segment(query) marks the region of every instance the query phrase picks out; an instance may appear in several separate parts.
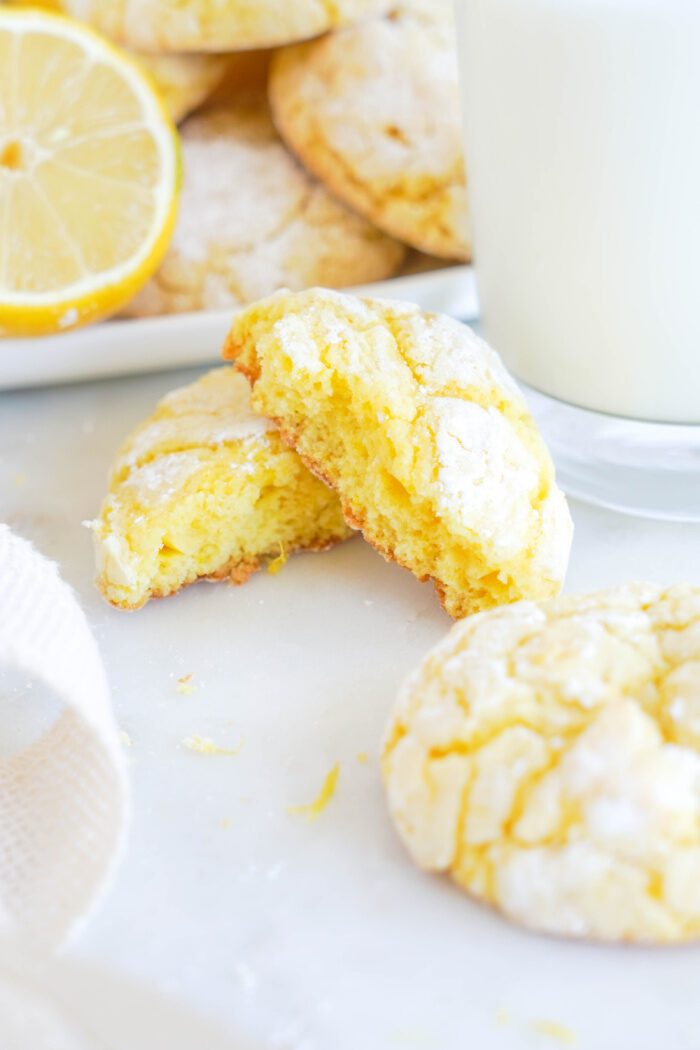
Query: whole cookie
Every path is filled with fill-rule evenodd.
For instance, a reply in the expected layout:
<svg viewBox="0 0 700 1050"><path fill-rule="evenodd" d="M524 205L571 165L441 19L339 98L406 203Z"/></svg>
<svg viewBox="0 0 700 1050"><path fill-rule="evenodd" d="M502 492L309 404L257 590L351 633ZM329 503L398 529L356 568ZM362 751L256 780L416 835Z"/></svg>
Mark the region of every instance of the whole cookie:
<svg viewBox="0 0 700 1050"><path fill-rule="evenodd" d="M272 124L263 94L254 93L191 117L182 128L184 180L177 226L167 255L159 271L126 309L127 317L240 306L282 287L298 289L319 283L339 287L384 279L398 271L405 253L404 247L340 204L289 155Z"/></svg>
<svg viewBox="0 0 700 1050"><path fill-rule="evenodd" d="M306 164L340 198L394 236L427 253L447 258L469 259L471 250L460 115L457 67L450 0L401 0L393 5L391 17L378 18L320 40L282 50L274 56L271 69L270 95L274 118L285 140Z"/></svg>
<svg viewBox="0 0 700 1050"><path fill-rule="evenodd" d="M391 0L258 0L123 0L61 0L62 9L75 17L91 22L94 26L125 45L152 52L223 51L271 47L306 39L364 18L386 12L391 6Z"/></svg>
<svg viewBox="0 0 700 1050"><path fill-rule="evenodd" d="M565 499L555 484L551 459L526 406L496 354L463 325L447 317L423 313L411 303L366 300L319 289L294 294L281 292L236 315L223 351L253 383L253 407L279 425L282 434L310 468L337 490L347 520L387 557L410 569L420 579L432 579L448 613L456 617L523 597L546 598L559 591L567 563L572 527Z"/></svg>
<svg viewBox="0 0 700 1050"><path fill-rule="evenodd" d="M429 654L403 688L386 736L383 769L392 817L413 858L423 868L448 874L471 894L503 911L510 919L542 931L575 937L654 942L684 941L700 936L700 588L638 584L578 597L565 597L539 605L525 602L475 616L455 626L444 641Z"/></svg>
<svg viewBox="0 0 700 1050"><path fill-rule="evenodd" d="M110 475L109 491L93 524L99 588L109 603L124 609L137 609L150 598L167 596L200 578L225 579L241 584L267 559L277 559L299 549L324 549L349 536L336 496L308 472L296 455L285 446L272 426L251 409L248 385L232 368L213 369L192 384L173 391L160 402L152 415L131 433L119 451Z"/></svg>

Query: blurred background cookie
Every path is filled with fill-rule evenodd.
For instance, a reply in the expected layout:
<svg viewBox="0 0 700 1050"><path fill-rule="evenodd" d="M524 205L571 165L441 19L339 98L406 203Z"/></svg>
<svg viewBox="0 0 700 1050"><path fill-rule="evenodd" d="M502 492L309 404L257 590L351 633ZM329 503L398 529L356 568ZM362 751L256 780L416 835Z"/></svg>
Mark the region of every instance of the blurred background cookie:
<svg viewBox="0 0 700 1050"><path fill-rule="evenodd" d="M230 65L236 66L236 56L205 54L154 55L131 51L132 55L153 80L173 120L178 123L202 104L211 94L227 73Z"/></svg>
<svg viewBox="0 0 700 1050"><path fill-rule="evenodd" d="M138 49L157 52L220 51L268 47L306 39L364 18L386 12L392 7L391 0L334 0L333 4L320 0L189 0L89 0L60 0L62 8L73 16L87 21L120 42Z"/></svg>
<svg viewBox="0 0 700 1050"><path fill-rule="evenodd" d="M272 123L264 94L251 91L225 106L221 105L192 116L182 127L184 181L178 223L166 258L158 273L127 308L129 317L235 306L250 302L282 287L300 289L315 284L340 287L380 280L395 275L404 258L406 249L334 199L326 189L303 170L281 143Z"/></svg>
<svg viewBox="0 0 700 1050"><path fill-rule="evenodd" d="M313 173L323 180L336 195L388 233L425 252L447 258L468 259L471 253L465 174L462 149L457 67L450 0L399 0L388 18L377 18L309 43L283 49L274 55L270 74L270 96L274 119L284 139Z"/></svg>

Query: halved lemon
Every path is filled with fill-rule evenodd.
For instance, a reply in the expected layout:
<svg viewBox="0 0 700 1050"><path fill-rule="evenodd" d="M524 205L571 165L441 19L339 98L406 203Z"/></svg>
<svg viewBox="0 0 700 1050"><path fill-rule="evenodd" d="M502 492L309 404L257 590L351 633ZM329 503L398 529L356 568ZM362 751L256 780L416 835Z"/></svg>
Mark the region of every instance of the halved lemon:
<svg viewBox="0 0 700 1050"><path fill-rule="evenodd" d="M177 133L153 87L132 60L93 31L62 16L44 11L0 8L0 334L39 334L65 330L113 314L143 286L161 261L170 239L176 216L180 169Z"/></svg>

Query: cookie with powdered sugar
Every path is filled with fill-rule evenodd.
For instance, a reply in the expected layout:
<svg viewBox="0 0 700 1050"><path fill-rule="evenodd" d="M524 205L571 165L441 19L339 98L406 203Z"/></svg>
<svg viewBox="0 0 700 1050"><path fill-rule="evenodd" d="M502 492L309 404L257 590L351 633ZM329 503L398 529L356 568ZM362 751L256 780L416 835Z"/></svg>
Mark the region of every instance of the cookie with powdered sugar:
<svg viewBox="0 0 700 1050"><path fill-rule="evenodd" d="M276 133L263 94L252 92L192 116L182 127L184 179L177 225L165 260L154 277L127 307L126 315L134 317L240 306L284 287L294 290L317 284L340 287L385 279L397 273L405 255L405 248L339 202L291 157Z"/></svg>
<svg viewBox="0 0 700 1050"><path fill-rule="evenodd" d="M424 869L447 873L474 897L497 908L515 922L552 934L614 941L677 942L700 938L700 588L633 584L605 591L537 604L525 601L459 622L406 682L389 724L382 762L391 815L413 859Z"/></svg>
<svg viewBox="0 0 700 1050"><path fill-rule="evenodd" d="M397 0L388 18L376 18L337 34L279 51L272 59L270 95L274 118L285 140L313 173L323 180L336 195L393 236L429 254L455 259L469 259L471 251L465 169L463 156L458 75L451 0Z"/></svg>
<svg viewBox="0 0 700 1050"><path fill-rule="evenodd" d="M555 483L551 458L523 399L499 359L469 328L447 317L425 313L412 304L370 300L318 289L294 294L282 292L248 308L235 317L223 352L251 380L253 407L279 425L281 433L309 467L338 492L347 520L387 557L410 569L420 580L432 579L447 611L455 617L523 598L546 598L559 592L567 563L572 529L566 501Z"/></svg>
<svg viewBox="0 0 700 1050"><path fill-rule="evenodd" d="M62 8L74 17L88 21L100 30L125 45L151 52L171 52L232 51L276 46L310 38L368 17L386 12L393 6L391 0L257 0L116 0L60 0Z"/></svg>
<svg viewBox="0 0 700 1050"><path fill-rule="evenodd" d="M268 559L283 559L296 549L324 549L350 536L336 496L304 467L298 456L284 445L274 427L252 410L247 382L230 367L213 370L193 383L172 392L159 403L152 415L132 432L119 450L110 475L109 490L93 528L100 591L111 604L124 609L137 609L150 598L166 596L199 579L224 579L241 584Z"/></svg>

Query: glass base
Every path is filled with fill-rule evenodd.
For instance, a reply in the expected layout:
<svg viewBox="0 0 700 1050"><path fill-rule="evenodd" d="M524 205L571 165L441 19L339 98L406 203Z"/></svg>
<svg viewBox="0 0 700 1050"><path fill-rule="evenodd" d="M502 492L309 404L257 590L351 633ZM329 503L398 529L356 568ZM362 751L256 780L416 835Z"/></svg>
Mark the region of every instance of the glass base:
<svg viewBox="0 0 700 1050"><path fill-rule="evenodd" d="M554 459L559 483L568 495L629 514L667 520L700 522L700 425L681 425L645 422L603 414L579 408L547 396L521 383L522 388Z"/></svg>

